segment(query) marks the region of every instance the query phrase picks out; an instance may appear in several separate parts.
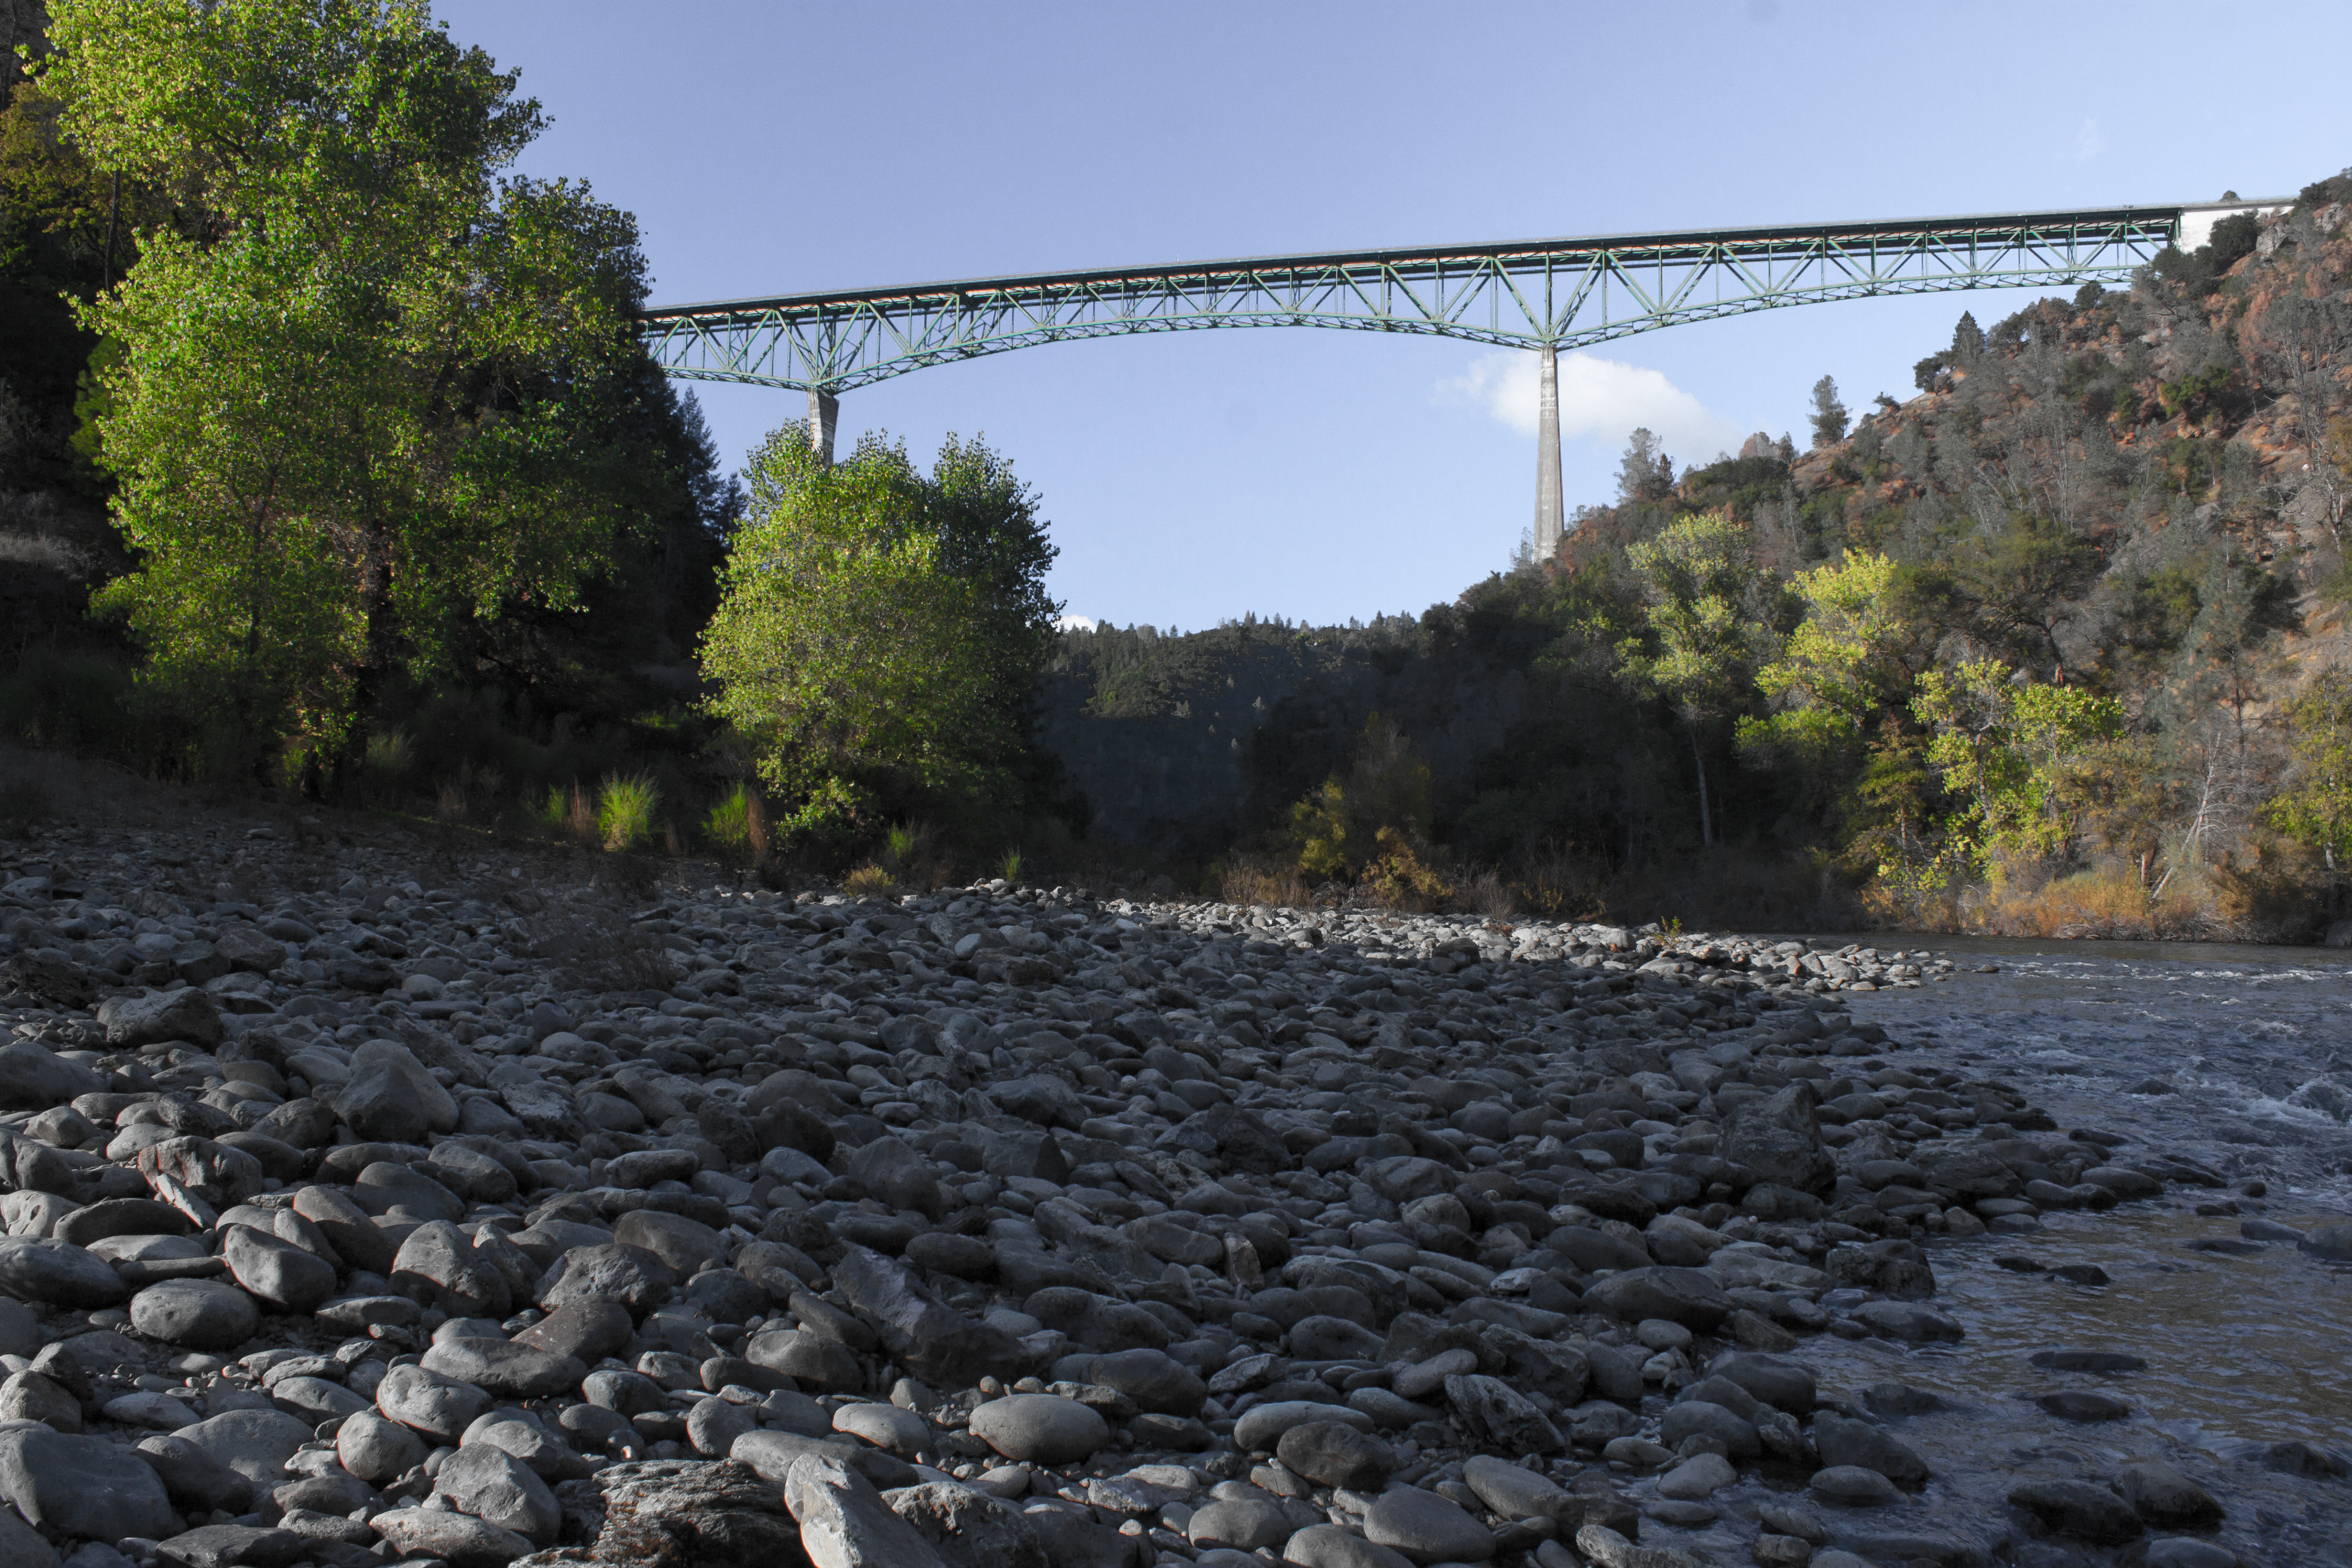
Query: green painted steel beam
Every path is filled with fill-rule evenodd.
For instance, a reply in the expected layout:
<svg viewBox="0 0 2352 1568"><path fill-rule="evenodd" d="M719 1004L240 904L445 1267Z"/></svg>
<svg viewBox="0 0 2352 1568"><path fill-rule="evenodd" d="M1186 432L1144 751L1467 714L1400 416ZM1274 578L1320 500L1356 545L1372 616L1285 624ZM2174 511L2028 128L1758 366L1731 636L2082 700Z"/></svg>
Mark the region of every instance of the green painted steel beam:
<svg viewBox="0 0 2352 1568"><path fill-rule="evenodd" d="M2226 205L2182 205L1315 254L1001 278L652 308L640 313L642 340L666 373L679 378L759 384L835 395L919 369L1045 343L1152 332L1276 326L1417 333L1510 347L1572 350L1659 328L1782 307L1872 296L2123 281L2178 237L2184 216ZM2226 203L2229 211L2287 205L2286 202Z"/></svg>

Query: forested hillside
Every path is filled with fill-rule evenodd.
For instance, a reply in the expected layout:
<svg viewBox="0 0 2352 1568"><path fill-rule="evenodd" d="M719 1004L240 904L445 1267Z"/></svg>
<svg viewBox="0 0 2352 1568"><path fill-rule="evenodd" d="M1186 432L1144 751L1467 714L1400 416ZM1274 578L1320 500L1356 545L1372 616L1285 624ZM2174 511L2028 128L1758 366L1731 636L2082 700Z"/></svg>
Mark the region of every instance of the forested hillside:
<svg viewBox="0 0 2352 1568"><path fill-rule="evenodd" d="M2228 219L2196 253L2168 252L2124 291L2089 286L1981 329L1970 315L1917 367L1915 395L1851 417L1827 377L1817 385L1810 448L1759 435L1737 458L1679 471L1645 431L1634 437L1612 504L1581 509L1557 557L1490 579L1412 623L1311 630L1251 623L1181 639L1110 630L1066 637L1046 729L1111 831L1224 842L1230 869L1360 882L1409 847L1434 886L1496 868L1520 898L1693 918L1838 920L2082 932L2310 934L2333 919L2351 807L2352 704L2342 679L2347 472L2352 177L2315 184L2284 216Z"/></svg>

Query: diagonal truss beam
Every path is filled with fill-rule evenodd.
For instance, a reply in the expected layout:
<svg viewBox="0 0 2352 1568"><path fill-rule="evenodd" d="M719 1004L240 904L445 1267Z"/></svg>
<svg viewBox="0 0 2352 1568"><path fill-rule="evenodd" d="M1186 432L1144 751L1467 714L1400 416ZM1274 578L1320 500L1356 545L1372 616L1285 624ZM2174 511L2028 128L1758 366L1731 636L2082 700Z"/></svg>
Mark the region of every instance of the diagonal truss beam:
<svg viewBox="0 0 2352 1568"><path fill-rule="evenodd" d="M1572 350L1659 328L1809 302L1949 290L2122 281L2181 236L2184 218L2289 205L2263 201L1856 223L1304 255L981 279L653 308L640 313L642 341L672 377L767 385L835 395L915 370L1054 342L1215 328L1300 326L1444 336L1501 346Z"/></svg>

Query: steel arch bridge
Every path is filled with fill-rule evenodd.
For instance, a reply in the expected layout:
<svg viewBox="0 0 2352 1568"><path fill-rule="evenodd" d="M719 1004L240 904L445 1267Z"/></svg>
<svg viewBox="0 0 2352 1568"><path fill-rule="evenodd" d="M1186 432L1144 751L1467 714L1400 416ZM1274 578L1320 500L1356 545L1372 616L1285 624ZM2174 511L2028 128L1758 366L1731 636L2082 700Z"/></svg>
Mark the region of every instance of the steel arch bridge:
<svg viewBox="0 0 2352 1568"><path fill-rule="evenodd" d="M659 307L641 311L641 340L671 377L773 386L808 394L812 438L829 457L841 393L927 367L1058 342L1216 328L1314 327L1443 336L1538 352L1541 374L1536 542L1540 550L1558 541L1561 521L1556 380L1557 354L1660 328L1799 304L1948 290L2121 282L2172 243L2200 244L2220 216L2290 205L2280 199L1335 252L985 279Z"/></svg>

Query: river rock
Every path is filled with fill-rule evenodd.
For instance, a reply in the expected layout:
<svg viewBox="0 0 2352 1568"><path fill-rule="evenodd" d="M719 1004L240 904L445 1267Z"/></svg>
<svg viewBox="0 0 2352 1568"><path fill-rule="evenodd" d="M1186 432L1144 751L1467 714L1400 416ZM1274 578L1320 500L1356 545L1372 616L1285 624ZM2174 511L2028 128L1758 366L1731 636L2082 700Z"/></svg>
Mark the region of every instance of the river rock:
<svg viewBox="0 0 2352 1568"><path fill-rule="evenodd" d="M1727 1459L1711 1452L1703 1452L1685 1460L1658 1480L1657 1490L1660 1497L1680 1500L1700 1500L1738 1481L1738 1473Z"/></svg>
<svg viewBox="0 0 2352 1568"><path fill-rule="evenodd" d="M464 1445L444 1461L435 1478L435 1494L452 1507L541 1545L553 1541L562 1522L562 1510L546 1483L513 1456L490 1444Z"/></svg>
<svg viewBox="0 0 2352 1568"><path fill-rule="evenodd" d="M882 1347L920 1379L972 1381L982 1375L1018 1375L1031 1359L1020 1342L1002 1329L973 1320L941 1304L904 1266L865 1247L846 1246L833 1270L834 1281L863 1322L871 1326Z"/></svg>
<svg viewBox="0 0 2352 1568"><path fill-rule="evenodd" d="M376 1407L386 1417L407 1427L437 1444L455 1444L469 1425L490 1408L491 1397L467 1383L444 1375L422 1365L394 1366L384 1375L376 1391Z"/></svg>
<svg viewBox="0 0 2352 1568"><path fill-rule="evenodd" d="M1364 1513L1364 1535L1371 1542L1390 1548L1415 1563L1485 1562L1496 1553L1495 1534L1452 1500L1414 1486L1394 1486L1381 1495Z"/></svg>
<svg viewBox="0 0 2352 1568"><path fill-rule="evenodd" d="M193 988L133 996L118 994L100 1004L95 1017L104 1028L108 1046L118 1048L131 1047L173 1040L190 1041L207 1047L218 1046L226 1037L226 1026L214 999L199 988Z"/></svg>
<svg viewBox="0 0 2352 1568"><path fill-rule="evenodd" d="M791 1377L806 1388L821 1393L855 1393L864 1390L866 1373L854 1352L837 1342L803 1330L761 1332L750 1341L744 1353L751 1363Z"/></svg>
<svg viewBox="0 0 2352 1568"><path fill-rule="evenodd" d="M839 1460L807 1456L794 1462L783 1481L784 1502L800 1526L801 1542L814 1568L944 1568L940 1553L909 1524L894 1512L865 1478Z"/></svg>
<svg viewBox="0 0 2352 1568"><path fill-rule="evenodd" d="M514 1335L514 1342L556 1355L591 1363L617 1353L633 1336L635 1326L626 1309L613 1300L575 1300L548 1314L538 1323Z"/></svg>
<svg viewBox="0 0 2352 1568"><path fill-rule="evenodd" d="M539 1281L533 1295L538 1307L551 1313L576 1301L612 1301L626 1310L637 1321L668 1300L677 1276L658 1257L639 1247L614 1243L572 1247L566 1251Z"/></svg>
<svg viewBox="0 0 2352 1568"><path fill-rule="evenodd" d="M1411 1568L1412 1560L1388 1547L1380 1545L1333 1524L1312 1526L1293 1534L1284 1545L1283 1562L1297 1568Z"/></svg>
<svg viewBox="0 0 2352 1568"><path fill-rule="evenodd" d="M20 1300L85 1310L119 1304L129 1292L120 1277L103 1258L82 1247L51 1238L12 1237L0 1240L0 1289Z"/></svg>
<svg viewBox="0 0 2352 1568"><path fill-rule="evenodd" d="M964 1486L930 1482L892 1491L886 1498L892 1510L940 1557L947 1568L1049 1568L1035 1526L1018 1509L1003 1500Z"/></svg>
<svg viewBox="0 0 2352 1568"><path fill-rule="evenodd" d="M1783 1185L1804 1193L1826 1193L1836 1178L1836 1161L1822 1142L1817 1113L1818 1097L1810 1082L1801 1080L1765 1097L1742 1102L1725 1120L1719 1142L1722 1157L1747 1169L1757 1182Z"/></svg>
<svg viewBox="0 0 2352 1568"><path fill-rule="evenodd" d="M2119 1497L2151 1527L2176 1530L2210 1530L2221 1524L2226 1511L2215 1498L2176 1468L2160 1460L2143 1460L2123 1468L2112 1486Z"/></svg>
<svg viewBox="0 0 2352 1568"><path fill-rule="evenodd" d="M257 1485L273 1485L283 1479L282 1464L311 1436L315 1424L275 1410L239 1409L215 1415L173 1434Z"/></svg>
<svg viewBox="0 0 2352 1568"><path fill-rule="evenodd" d="M440 1559L454 1568L500 1568L531 1551L531 1541L471 1515L447 1510L415 1507L392 1510L376 1515L369 1524L403 1556Z"/></svg>
<svg viewBox="0 0 2352 1568"><path fill-rule="evenodd" d="M684 1215L641 1208L622 1215L614 1226L614 1243L637 1248L659 1259L677 1279L688 1279L706 1262L724 1263L728 1246L714 1228Z"/></svg>
<svg viewBox="0 0 2352 1568"><path fill-rule="evenodd" d="M1853 1466L1874 1470L1897 1483L1915 1486L1924 1483L1931 1474L1926 1462L1916 1451L1884 1429L1868 1423L1824 1412L1816 1415L1813 1424L1814 1439L1824 1466Z"/></svg>
<svg viewBox="0 0 2352 1568"><path fill-rule="evenodd" d="M2033 1481L2012 1489L2008 1495L2009 1502L2036 1516L2053 1532L2101 1543L2117 1543L2137 1539L2144 1533L2143 1522L2130 1506L2108 1489L2080 1480Z"/></svg>
<svg viewBox="0 0 2352 1568"><path fill-rule="evenodd" d="M1565 1447L1558 1432L1534 1404L1501 1379L1487 1376L1454 1374L1444 1379L1444 1392L1456 1423L1474 1445L1488 1453L1510 1456L1555 1452Z"/></svg>
<svg viewBox="0 0 2352 1568"><path fill-rule="evenodd" d="M162 1479L129 1448L100 1437L61 1434L39 1426L0 1430L0 1493L34 1526L66 1535L115 1540L134 1535L156 1539L173 1533L170 1502Z"/></svg>
<svg viewBox="0 0 2352 1568"><path fill-rule="evenodd" d="M1380 1490L1395 1467L1394 1452L1387 1443L1342 1422L1315 1422L1294 1426L1284 1432L1276 1444L1276 1455L1290 1470L1318 1485L1370 1493Z"/></svg>
<svg viewBox="0 0 2352 1568"><path fill-rule="evenodd" d="M38 1043L15 1039L0 1049L0 1109L10 1110L42 1110L71 1101L77 1096L104 1089L106 1079L82 1063L60 1058Z"/></svg>
<svg viewBox="0 0 2352 1568"><path fill-rule="evenodd" d="M337 1275L333 1266L309 1250L242 1225L225 1226L220 1254L238 1285L249 1294L286 1312L300 1314L312 1311L334 1294Z"/></svg>
<svg viewBox="0 0 2352 1568"><path fill-rule="evenodd" d="M1575 1517L1572 1500L1557 1484L1538 1473L1503 1458L1481 1455L1465 1459L1463 1479L1490 1510L1507 1519L1549 1518L1559 1520Z"/></svg>
<svg viewBox="0 0 2352 1568"><path fill-rule="evenodd" d="M527 1344L490 1338L458 1338L433 1345L422 1357L423 1369L457 1383L469 1384L493 1395L519 1398L543 1398L576 1391L586 1373L585 1365L572 1357L554 1354Z"/></svg>
<svg viewBox="0 0 2352 1568"><path fill-rule="evenodd" d="M342 1420L336 1433L337 1458L347 1471L376 1486L395 1479L424 1461L427 1450L425 1441L406 1426L372 1411L353 1415Z"/></svg>
<svg viewBox="0 0 2352 1568"><path fill-rule="evenodd" d="M1600 1280L1585 1293L1584 1303L1589 1309L1605 1311L1631 1323L1648 1319L1662 1319L1698 1331L1711 1331L1729 1316L1734 1305L1715 1279L1696 1268L1651 1267L1628 1270Z"/></svg>
<svg viewBox="0 0 2352 1568"><path fill-rule="evenodd" d="M418 1144L431 1132L450 1133L457 1130L459 1115L456 1101L407 1047L389 1039L364 1041L352 1053L351 1076L333 1100L337 1115L362 1140Z"/></svg>
<svg viewBox="0 0 2352 1568"><path fill-rule="evenodd" d="M1182 1416L1197 1415L1207 1397L1206 1384L1193 1369L1178 1362L1160 1350L1140 1347L1094 1357L1087 1374L1090 1382L1115 1389L1130 1398L1144 1411Z"/></svg>
<svg viewBox="0 0 2352 1568"><path fill-rule="evenodd" d="M968 1426L971 1433L1013 1461L1057 1466L1081 1462L1101 1448L1109 1439L1109 1428L1100 1414L1076 1401L1043 1394L1016 1394L983 1404L973 1410Z"/></svg>

